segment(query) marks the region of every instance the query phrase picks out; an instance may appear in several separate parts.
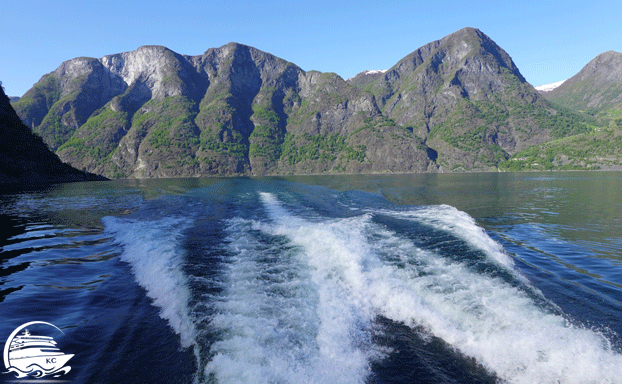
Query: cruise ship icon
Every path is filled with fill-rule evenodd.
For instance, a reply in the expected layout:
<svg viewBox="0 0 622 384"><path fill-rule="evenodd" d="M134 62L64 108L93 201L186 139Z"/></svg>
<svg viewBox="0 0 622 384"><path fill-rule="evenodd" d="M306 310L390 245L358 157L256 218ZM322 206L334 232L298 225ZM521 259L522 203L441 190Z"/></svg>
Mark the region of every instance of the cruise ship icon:
<svg viewBox="0 0 622 384"><path fill-rule="evenodd" d="M8 352L9 371L15 373L20 377L30 376L39 377L52 375L57 376L68 373L71 367L63 367L74 355L72 354L65 354L57 348L56 343L52 337L32 335L26 328L23 333L17 335L11 340Z"/></svg>

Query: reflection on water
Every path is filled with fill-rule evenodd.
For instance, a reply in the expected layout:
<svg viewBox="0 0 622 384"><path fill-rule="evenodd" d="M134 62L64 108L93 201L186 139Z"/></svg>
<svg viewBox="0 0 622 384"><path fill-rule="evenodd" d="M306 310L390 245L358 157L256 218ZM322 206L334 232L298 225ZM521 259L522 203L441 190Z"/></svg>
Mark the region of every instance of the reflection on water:
<svg viewBox="0 0 622 384"><path fill-rule="evenodd" d="M545 173L496 173L450 174L382 175L328 176L309 176L289 177L284 179L302 183L325 186L332 189L343 190L355 189L381 194L390 201L400 204L417 205L430 205L447 204L466 212L488 227L500 228L528 223L532 225L544 224L547 228L548 235L581 242L588 246L596 244L598 249L592 249L596 257L602 256L622 260L620 253L611 251L620 250L622 222L622 172L551 172Z"/></svg>

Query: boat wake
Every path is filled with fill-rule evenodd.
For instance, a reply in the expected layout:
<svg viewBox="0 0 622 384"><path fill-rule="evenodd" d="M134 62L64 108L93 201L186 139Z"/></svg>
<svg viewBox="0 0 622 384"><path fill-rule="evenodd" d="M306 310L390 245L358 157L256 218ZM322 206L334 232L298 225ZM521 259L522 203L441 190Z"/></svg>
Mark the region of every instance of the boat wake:
<svg viewBox="0 0 622 384"><path fill-rule="evenodd" d="M169 218L147 221L108 218L104 221L124 247L122 259L131 264L138 283L146 289L162 316L181 337L183 346L198 345L201 351L199 381L237 383L362 383L372 378L382 383L373 371L388 356L401 353L395 346L377 342L391 331L380 325L385 320L407 327L425 343L435 339L475 362L492 377L508 383L621 383L622 358L602 333L579 326L547 300L514 269L511 256L466 214L448 206L399 209L376 209L361 206L346 217L334 217L314 211L301 214L299 207L291 207L274 193L260 192L256 201L229 217L221 219L220 243L206 247L213 256L209 265L202 258L192 259L184 249L184 231L196 224L190 220ZM209 277L188 276L186 265L216 271Z"/></svg>

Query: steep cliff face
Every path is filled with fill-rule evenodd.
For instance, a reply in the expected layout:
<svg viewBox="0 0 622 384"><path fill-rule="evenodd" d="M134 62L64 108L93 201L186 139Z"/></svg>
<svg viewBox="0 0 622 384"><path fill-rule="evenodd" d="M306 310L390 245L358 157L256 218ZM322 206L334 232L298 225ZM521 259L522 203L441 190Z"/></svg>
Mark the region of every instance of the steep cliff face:
<svg viewBox="0 0 622 384"><path fill-rule="evenodd" d="M163 47L142 47L135 51L92 59L80 58L68 61L33 87L16 106L23 120L34 126L65 161L93 172L111 177L168 177L225 174L251 175L338 172L419 172L428 170L430 163L425 146L409 131L382 117L373 95L350 86L335 74L303 71L293 64L248 46L232 43L205 52L202 56L181 56Z"/></svg>
<svg viewBox="0 0 622 384"><path fill-rule="evenodd" d="M34 134L23 124L10 104L9 98L5 95L4 90L0 87L0 186L4 186L19 183L34 183L93 180L99 180L104 178L79 171L61 162L57 155L51 152L40 137Z"/></svg>
<svg viewBox="0 0 622 384"><path fill-rule="evenodd" d="M582 129L574 123L568 132L555 132L553 120L566 118L547 103L522 77L509 56L485 35L476 29L466 28L421 48L404 58L388 71L362 75L347 81L332 73L306 72L293 64L262 51L235 43L212 49L199 56L180 55L163 47L149 46L99 59L78 58L64 63L54 72L45 76L15 104L20 117L46 140L62 159L78 167L110 177L167 177L213 175L246 175L363 172L422 172L444 170L489 170L516 150Z"/></svg>
<svg viewBox="0 0 622 384"><path fill-rule="evenodd" d="M605 117L613 112L622 110L622 52L609 51L599 55L591 61L577 74L549 92L545 93L545 97L553 102L566 107Z"/></svg>

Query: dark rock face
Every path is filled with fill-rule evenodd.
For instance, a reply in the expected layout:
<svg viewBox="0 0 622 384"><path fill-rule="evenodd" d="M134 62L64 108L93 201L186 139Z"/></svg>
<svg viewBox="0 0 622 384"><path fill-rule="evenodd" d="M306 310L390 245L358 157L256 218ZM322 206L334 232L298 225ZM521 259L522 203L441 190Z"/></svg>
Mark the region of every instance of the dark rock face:
<svg viewBox="0 0 622 384"><path fill-rule="evenodd" d="M0 187L22 183L33 183L37 184L51 182L101 180L105 178L79 171L64 163L50 150L40 137L34 134L21 121L11 105L9 99L5 94L4 90L0 88Z"/></svg>
<svg viewBox="0 0 622 384"><path fill-rule="evenodd" d="M560 105L592 114L606 115L607 111L622 109L622 52L609 51L599 55L588 63L581 71L558 87L544 94L546 98Z"/></svg>
<svg viewBox="0 0 622 384"><path fill-rule="evenodd" d="M64 63L55 71L45 76L14 105L22 120L40 134L62 159L77 167L110 177L168 177L191 176L393 172L467 171L496 169L496 164L518 150L559 136L548 122L558 112L525 81L507 53L480 31L466 28L421 48L404 58L388 71L363 74L347 81L332 73L306 72L291 63L251 47L233 43L209 50L200 56L184 56L162 47L150 46L97 59L77 58Z"/></svg>

